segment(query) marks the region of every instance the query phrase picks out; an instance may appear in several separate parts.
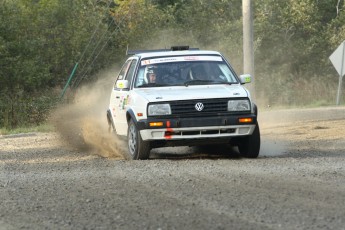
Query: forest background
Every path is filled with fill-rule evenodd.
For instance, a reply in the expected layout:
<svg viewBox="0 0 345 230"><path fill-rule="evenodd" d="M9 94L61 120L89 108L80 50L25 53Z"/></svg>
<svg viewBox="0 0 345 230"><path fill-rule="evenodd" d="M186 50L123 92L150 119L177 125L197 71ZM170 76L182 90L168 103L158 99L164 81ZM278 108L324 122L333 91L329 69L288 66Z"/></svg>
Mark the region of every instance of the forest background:
<svg viewBox="0 0 345 230"><path fill-rule="evenodd" d="M65 103L78 88L85 84L91 84L97 80L99 71L115 66L120 66L126 57L126 49L144 49L165 48L174 45L187 45L204 49L219 50L230 61L238 74L242 73L243 65L242 44L242 1L236 0L72 0L0 0L0 128L11 129L19 127L37 125L45 122L51 110L60 103ZM345 38L345 11L344 0L254 0L253 5L254 25L255 89L258 107L305 106L326 106L335 105L339 76L328 58ZM76 70L65 94L63 90L76 66Z"/></svg>

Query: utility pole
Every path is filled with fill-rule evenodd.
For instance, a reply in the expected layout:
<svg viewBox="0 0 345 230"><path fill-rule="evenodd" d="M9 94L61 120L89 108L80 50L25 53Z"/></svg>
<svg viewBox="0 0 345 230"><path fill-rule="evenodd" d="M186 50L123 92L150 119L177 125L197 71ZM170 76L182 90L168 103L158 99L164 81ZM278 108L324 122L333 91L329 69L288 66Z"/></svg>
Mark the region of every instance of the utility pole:
<svg viewBox="0 0 345 230"><path fill-rule="evenodd" d="M243 26L243 73L246 74L250 74L252 77L252 83L251 88L252 96L255 97L255 91L254 60L253 34L253 21L252 4L252 0L242 0L242 4Z"/></svg>

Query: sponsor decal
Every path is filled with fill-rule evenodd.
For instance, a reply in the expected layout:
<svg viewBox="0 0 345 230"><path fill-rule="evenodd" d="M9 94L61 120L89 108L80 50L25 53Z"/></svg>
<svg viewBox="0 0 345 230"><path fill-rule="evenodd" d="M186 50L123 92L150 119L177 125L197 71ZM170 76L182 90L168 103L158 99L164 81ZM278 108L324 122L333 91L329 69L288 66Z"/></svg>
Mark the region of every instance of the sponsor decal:
<svg viewBox="0 0 345 230"><path fill-rule="evenodd" d="M124 88L124 86L123 82L119 82L118 84L118 88Z"/></svg>
<svg viewBox="0 0 345 230"><path fill-rule="evenodd" d="M198 56L185 56L184 59L187 60L200 60Z"/></svg>
<svg viewBox="0 0 345 230"><path fill-rule="evenodd" d="M151 60L144 60L140 63L143 65L147 65L151 64L150 61Z"/></svg>

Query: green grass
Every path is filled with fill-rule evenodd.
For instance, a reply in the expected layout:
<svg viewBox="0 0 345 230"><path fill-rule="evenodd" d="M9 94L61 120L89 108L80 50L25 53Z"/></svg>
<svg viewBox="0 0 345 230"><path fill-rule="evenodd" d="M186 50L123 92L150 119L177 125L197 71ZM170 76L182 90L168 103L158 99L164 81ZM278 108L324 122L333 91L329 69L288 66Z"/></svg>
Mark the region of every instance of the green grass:
<svg viewBox="0 0 345 230"><path fill-rule="evenodd" d="M48 124L42 124L38 126L26 127L22 127L10 130L2 128L0 128L0 135L5 135L14 134L23 133L40 132L52 132L54 131L54 127L52 125Z"/></svg>

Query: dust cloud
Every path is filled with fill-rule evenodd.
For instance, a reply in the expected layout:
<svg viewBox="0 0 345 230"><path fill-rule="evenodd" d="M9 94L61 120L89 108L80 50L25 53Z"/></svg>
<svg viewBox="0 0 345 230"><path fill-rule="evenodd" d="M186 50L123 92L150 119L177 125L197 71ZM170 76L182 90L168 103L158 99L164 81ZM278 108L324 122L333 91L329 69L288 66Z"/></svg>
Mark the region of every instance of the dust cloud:
<svg viewBox="0 0 345 230"><path fill-rule="evenodd" d="M80 151L95 153L101 156L122 159L124 159L122 153L127 145L122 141L113 133L108 130L108 125L106 117L106 112L109 104L109 100L114 78L118 72L115 67L112 69L98 74L98 80L90 84L80 87L75 94L73 101L60 106L52 113L51 120L56 130L69 146Z"/></svg>
<svg viewBox="0 0 345 230"><path fill-rule="evenodd" d="M269 157L275 157L284 155L288 153L288 147L289 143L285 141L279 140L273 138L269 138L266 136L261 135L261 141L260 156Z"/></svg>

